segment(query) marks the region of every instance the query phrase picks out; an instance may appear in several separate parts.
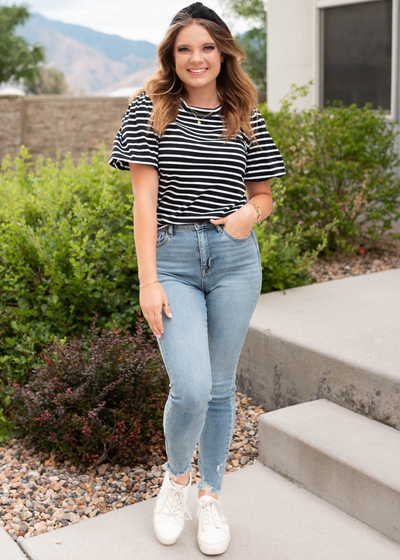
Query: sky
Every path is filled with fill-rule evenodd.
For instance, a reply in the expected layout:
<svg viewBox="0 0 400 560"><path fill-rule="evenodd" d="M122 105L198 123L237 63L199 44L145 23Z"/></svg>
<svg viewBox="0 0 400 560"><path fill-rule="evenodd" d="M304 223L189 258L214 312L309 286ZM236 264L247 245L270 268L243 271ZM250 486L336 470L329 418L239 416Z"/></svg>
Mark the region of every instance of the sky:
<svg viewBox="0 0 400 560"><path fill-rule="evenodd" d="M30 12L36 12L49 19L81 25L108 34L115 34L131 40L146 40L157 45L161 41L172 19L179 10L191 4L191 0L113 0L109 1L95 0L28 0L24 1L12 0L0 0L0 6L26 5ZM236 16L229 16L223 3L218 0L205 0L203 4L212 9L225 21L233 34L241 33L252 27L250 22Z"/></svg>

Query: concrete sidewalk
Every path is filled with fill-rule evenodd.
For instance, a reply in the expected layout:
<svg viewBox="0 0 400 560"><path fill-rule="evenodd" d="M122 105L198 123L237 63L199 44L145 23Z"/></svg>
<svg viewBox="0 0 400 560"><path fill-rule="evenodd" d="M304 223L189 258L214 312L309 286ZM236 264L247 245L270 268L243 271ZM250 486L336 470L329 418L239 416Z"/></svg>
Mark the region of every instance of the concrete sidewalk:
<svg viewBox="0 0 400 560"><path fill-rule="evenodd" d="M26 560L27 557L15 541L9 535L6 530L0 527L0 560Z"/></svg>
<svg viewBox="0 0 400 560"><path fill-rule="evenodd" d="M220 500L230 526L232 535L230 545L223 557L227 560L249 559L260 560L398 560L400 556L400 546L336 508L257 462L253 465L225 475ZM30 560L142 560L159 560L163 559L186 560L205 557L197 547L195 519L187 521L179 541L174 546L164 546L157 541L152 524L152 508L156 497L146 501L122 508L91 519L30 538L13 544L16 549L20 546L27 553ZM194 519L194 506L197 495L196 485L192 484L188 503ZM1 560L23 560L18 556L0 556Z"/></svg>

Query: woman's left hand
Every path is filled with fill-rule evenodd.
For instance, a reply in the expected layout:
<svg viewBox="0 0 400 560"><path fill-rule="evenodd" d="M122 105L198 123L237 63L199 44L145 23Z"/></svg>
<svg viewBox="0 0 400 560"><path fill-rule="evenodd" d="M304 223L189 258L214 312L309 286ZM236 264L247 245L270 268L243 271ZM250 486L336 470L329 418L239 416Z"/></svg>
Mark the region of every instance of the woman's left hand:
<svg viewBox="0 0 400 560"><path fill-rule="evenodd" d="M244 205L243 207L225 217L217 219L210 219L210 222L214 224L225 225L226 231L234 237L241 238L247 237L250 233L254 223L255 223L254 208L250 205ZM229 228L226 227L229 221Z"/></svg>

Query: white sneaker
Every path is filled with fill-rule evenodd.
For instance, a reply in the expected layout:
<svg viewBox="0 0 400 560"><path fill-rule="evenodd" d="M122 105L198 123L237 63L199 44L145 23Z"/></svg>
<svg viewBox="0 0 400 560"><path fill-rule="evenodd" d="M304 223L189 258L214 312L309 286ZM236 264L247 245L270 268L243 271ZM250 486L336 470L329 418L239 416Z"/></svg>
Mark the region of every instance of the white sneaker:
<svg viewBox="0 0 400 560"><path fill-rule="evenodd" d="M226 551L229 545L230 539L230 530L226 519L222 511L220 501L214 498L210 495L204 495L196 501L196 517L198 526L197 533L198 544L202 553L209 555L220 554Z"/></svg>
<svg viewBox="0 0 400 560"><path fill-rule="evenodd" d="M192 519L190 511L186 504L188 491L192 481L192 474L189 470L189 482L184 486L176 483L171 479L168 471L165 471L164 479L159 493L153 508L153 524L157 538L162 544L171 545L177 541L183 529L185 519Z"/></svg>

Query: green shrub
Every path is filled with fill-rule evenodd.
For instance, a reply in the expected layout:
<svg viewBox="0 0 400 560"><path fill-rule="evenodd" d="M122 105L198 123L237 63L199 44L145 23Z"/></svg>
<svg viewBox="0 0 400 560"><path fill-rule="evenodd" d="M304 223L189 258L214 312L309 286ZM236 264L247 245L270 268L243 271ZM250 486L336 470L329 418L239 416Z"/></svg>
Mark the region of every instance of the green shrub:
<svg viewBox="0 0 400 560"><path fill-rule="evenodd" d="M26 161L31 157L26 148L22 147L20 157L16 158L13 167L10 157L3 159L0 177L0 273L1 281L0 304L0 372L9 374L23 382L25 370L30 369L37 352L53 337L61 338L87 333L96 311L99 327L110 328L114 322L119 326L134 328L139 305L137 263L134 244L132 214L132 189L129 174L115 173L107 163L105 151L94 153L90 162L83 156L76 166L68 152L62 164L38 157L35 173L28 169L33 163Z"/></svg>
<svg viewBox="0 0 400 560"><path fill-rule="evenodd" d="M302 222L297 223L290 231L286 231L285 225L282 225L282 220L279 211L284 206L286 198L286 187L281 179L275 179L272 187L274 206L274 211L266 220L254 226L259 245L262 270L262 284L261 293L266 293L314 283L315 279L310 276L309 269L310 265L317 260L318 256L326 247L328 233L335 224L327 224L322 230L313 225L306 231ZM309 250L302 249L309 243L306 237L310 236L314 238L318 236L320 240L317 246Z"/></svg>
<svg viewBox="0 0 400 560"><path fill-rule="evenodd" d="M21 430L4 415L4 407L8 406L12 392L5 383L5 374L23 383L43 345L55 338L60 339L87 333L96 312L99 326L108 329L114 324L134 331L137 313L140 309L137 267L133 232L132 209L133 196L129 173L117 173L107 163L107 154L103 146L89 158L84 153L76 165L69 152L61 161L58 153L56 161L39 156L33 173L30 152L22 145L19 156L13 160L8 156L2 160L0 178L0 276L1 280L0 301L0 442L20 435Z"/></svg>
<svg viewBox="0 0 400 560"><path fill-rule="evenodd" d="M2 162L0 178L0 275L1 279L0 302L0 442L21 435L21 428L4 414L13 393L5 381L6 376L21 384L27 381L43 345L58 340L65 340L88 333L95 313L99 328L123 327L133 334L140 309L137 262L134 242L132 212L133 198L130 174L113 169L108 164L108 155L103 147L89 158L84 153L76 165L69 153L61 160L38 158L33 172L29 151L21 146L20 156L13 161L8 155ZM305 232L301 224L287 232L281 225L283 219L273 215L255 227L260 246L263 269L263 292L284 289L313 282L306 270L323 246L323 231L319 232L322 242L310 252L303 250ZM278 180L275 184L274 202L277 207L282 203L284 192ZM147 326L146 335L156 343L152 330Z"/></svg>
<svg viewBox="0 0 400 560"><path fill-rule="evenodd" d="M143 335L142 318L138 317L135 336L116 328L99 330L94 322L87 336L75 337L68 342L54 341L46 346L45 351L39 356L28 382L22 385L7 378L13 391L9 413L12 419L23 428L23 435L30 434L41 449L54 453L59 460L67 459L76 464L99 464L110 459L124 464L141 457L152 436L157 433L162 434L163 410L168 393L169 382L160 353Z"/></svg>
<svg viewBox="0 0 400 560"><path fill-rule="evenodd" d="M292 92L283 98L279 112L269 111L266 104L259 105L269 131L279 147L285 162L287 173L282 179L283 184L287 187L284 204L278 211L281 225L288 232L293 230L300 221L304 224L305 230L310 233L311 226L316 226L316 234L303 237L310 247L314 247L322 241L320 232L325 231L325 226L336 223L336 228L329 229L327 249L330 253L340 247L349 251L355 249L357 239L363 238L376 243L383 232L391 228L392 221L399 218L400 181L394 170L400 163L400 159L396 151L396 123L386 123L384 110L372 111L370 103L359 109L355 104L345 108L340 100L325 108L315 106L308 110L299 111L292 107L294 99L308 94L308 86L298 88L293 85Z"/></svg>

